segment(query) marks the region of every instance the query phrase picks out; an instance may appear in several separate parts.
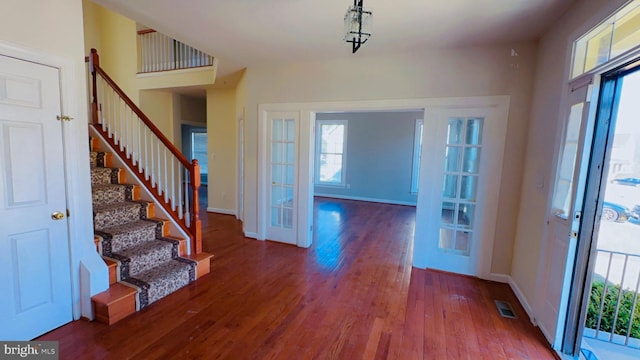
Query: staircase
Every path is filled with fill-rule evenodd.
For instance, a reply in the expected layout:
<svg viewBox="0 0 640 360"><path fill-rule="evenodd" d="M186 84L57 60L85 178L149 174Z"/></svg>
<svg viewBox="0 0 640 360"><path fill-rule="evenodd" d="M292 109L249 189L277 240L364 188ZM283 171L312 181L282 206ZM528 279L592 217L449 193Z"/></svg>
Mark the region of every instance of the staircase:
<svg viewBox="0 0 640 360"><path fill-rule="evenodd" d="M133 313L174 292L209 272L210 254L202 253L196 256L186 256L187 243L186 239L169 235L169 221L155 217L155 202L142 200L140 185L127 183L125 170L114 166L113 153L106 151L101 151L100 140L94 137L90 139L91 155L91 173L94 227L95 238L97 249L109 267L110 289L92 298L96 319L101 322L112 324Z"/></svg>
<svg viewBox="0 0 640 360"><path fill-rule="evenodd" d="M93 48L87 59L91 82L91 114L90 135L94 228L96 247L109 266L110 289L91 298L96 319L111 324L135 312L168 295L209 272L212 255L202 251L202 238L198 196L200 181L200 168L196 159L189 161L108 75L99 65L99 56ZM162 218L156 217L156 209Z"/></svg>

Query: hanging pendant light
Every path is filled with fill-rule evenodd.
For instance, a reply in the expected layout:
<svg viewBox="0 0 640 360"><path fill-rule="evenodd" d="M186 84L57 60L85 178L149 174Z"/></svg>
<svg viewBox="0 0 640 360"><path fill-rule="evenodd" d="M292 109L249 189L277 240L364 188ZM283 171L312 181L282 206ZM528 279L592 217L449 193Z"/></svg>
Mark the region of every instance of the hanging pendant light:
<svg viewBox="0 0 640 360"><path fill-rule="evenodd" d="M348 8L345 14L344 19L345 34L344 39L347 43L352 43L352 53L355 53L360 47L363 44L371 37L372 15L372 11L366 11L363 7L363 0L354 0L353 5Z"/></svg>

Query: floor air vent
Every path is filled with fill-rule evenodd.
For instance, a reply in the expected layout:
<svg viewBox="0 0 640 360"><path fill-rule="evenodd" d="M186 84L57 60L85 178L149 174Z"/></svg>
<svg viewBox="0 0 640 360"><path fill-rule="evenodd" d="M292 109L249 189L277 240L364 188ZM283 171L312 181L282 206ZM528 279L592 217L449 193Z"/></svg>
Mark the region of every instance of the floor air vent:
<svg viewBox="0 0 640 360"><path fill-rule="evenodd" d="M505 301L495 300L495 303L499 312L502 317L516 319L517 317L510 303L509 303Z"/></svg>

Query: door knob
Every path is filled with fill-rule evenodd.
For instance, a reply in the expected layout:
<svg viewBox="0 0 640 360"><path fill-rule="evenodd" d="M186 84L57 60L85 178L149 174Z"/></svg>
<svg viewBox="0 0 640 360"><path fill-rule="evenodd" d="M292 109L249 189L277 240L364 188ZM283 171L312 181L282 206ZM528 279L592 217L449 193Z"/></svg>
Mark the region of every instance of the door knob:
<svg viewBox="0 0 640 360"><path fill-rule="evenodd" d="M57 211L56 211L51 214L51 218L54 220L61 220L65 218L65 214L61 212Z"/></svg>

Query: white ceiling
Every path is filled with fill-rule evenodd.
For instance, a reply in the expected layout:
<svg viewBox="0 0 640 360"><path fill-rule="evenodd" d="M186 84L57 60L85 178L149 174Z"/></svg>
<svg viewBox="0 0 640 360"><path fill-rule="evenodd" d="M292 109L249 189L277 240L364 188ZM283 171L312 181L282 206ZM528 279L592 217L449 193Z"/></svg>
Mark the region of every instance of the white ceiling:
<svg viewBox="0 0 640 360"><path fill-rule="evenodd" d="M353 56L350 45L343 42L343 15L353 0L114 0L92 0L101 5L220 58L220 72L226 75L244 67L268 63L321 60L352 56L367 57L439 47L454 47L478 44L503 44L537 38L546 27L564 11L573 0L364 0L364 8L373 12L373 37Z"/></svg>

